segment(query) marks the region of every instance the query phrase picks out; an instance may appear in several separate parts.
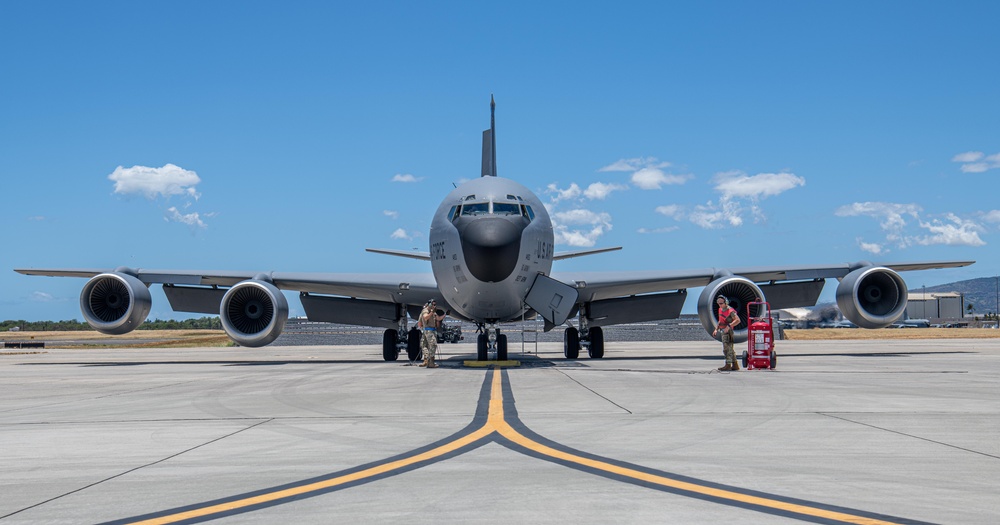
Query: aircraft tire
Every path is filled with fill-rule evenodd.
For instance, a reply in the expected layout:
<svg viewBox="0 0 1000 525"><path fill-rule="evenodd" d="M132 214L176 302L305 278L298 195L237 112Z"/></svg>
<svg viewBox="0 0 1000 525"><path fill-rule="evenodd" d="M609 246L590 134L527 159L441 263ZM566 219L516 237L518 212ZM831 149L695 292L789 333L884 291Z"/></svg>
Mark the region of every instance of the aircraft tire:
<svg viewBox="0 0 1000 525"><path fill-rule="evenodd" d="M420 334L419 330L415 328L409 330L407 336L407 356L410 361L415 361L421 359Z"/></svg>
<svg viewBox="0 0 1000 525"><path fill-rule="evenodd" d="M488 338L486 334L480 334L477 338L477 359L480 361L484 361L488 360Z"/></svg>
<svg viewBox="0 0 1000 525"><path fill-rule="evenodd" d="M398 350L396 344L398 331L393 329L386 329L383 334L383 359L386 361L396 361L398 358Z"/></svg>
<svg viewBox="0 0 1000 525"><path fill-rule="evenodd" d="M507 348L508 350L507 337L504 333L497 336L497 361L503 361L507 360Z"/></svg>
<svg viewBox="0 0 1000 525"><path fill-rule="evenodd" d="M600 327L594 327L589 329L589 339L590 343L588 349L589 358L599 359L604 357L604 338L603 329Z"/></svg>
<svg viewBox="0 0 1000 525"><path fill-rule="evenodd" d="M580 344L578 328L570 327L565 330L564 337L564 356L568 359L577 359L579 356Z"/></svg>

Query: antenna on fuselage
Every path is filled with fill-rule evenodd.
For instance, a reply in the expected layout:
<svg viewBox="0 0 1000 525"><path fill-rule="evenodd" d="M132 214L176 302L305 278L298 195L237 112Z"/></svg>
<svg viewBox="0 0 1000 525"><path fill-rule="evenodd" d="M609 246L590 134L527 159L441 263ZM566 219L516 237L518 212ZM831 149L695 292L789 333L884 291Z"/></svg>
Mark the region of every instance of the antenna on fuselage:
<svg viewBox="0 0 1000 525"><path fill-rule="evenodd" d="M497 176L496 159L495 128L495 100L491 93L491 125L490 129L483 132L482 167L482 176Z"/></svg>

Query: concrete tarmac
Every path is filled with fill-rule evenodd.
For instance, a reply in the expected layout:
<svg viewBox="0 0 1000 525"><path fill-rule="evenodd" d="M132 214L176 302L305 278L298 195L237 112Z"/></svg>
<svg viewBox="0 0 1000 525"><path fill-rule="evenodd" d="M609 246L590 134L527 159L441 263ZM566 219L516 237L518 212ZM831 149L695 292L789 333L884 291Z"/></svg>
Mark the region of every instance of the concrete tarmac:
<svg viewBox="0 0 1000 525"><path fill-rule="evenodd" d="M697 342L608 342L605 359L563 360L560 345L544 343L537 354L522 356L514 342L509 355L523 366L501 370L462 367L476 352L473 344L442 345L441 367L430 371L405 362L384 363L378 346L267 347L260 349L100 349L0 352L0 523L240 523L782 523L1000 523L1000 340L917 340L913 341L778 341L777 369L721 373L721 344Z"/></svg>

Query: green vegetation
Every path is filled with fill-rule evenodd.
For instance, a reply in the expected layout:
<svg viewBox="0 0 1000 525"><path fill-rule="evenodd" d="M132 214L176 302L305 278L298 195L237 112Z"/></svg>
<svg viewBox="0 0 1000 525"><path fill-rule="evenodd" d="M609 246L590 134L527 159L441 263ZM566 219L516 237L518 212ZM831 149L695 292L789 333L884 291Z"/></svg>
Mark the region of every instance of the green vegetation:
<svg viewBox="0 0 1000 525"><path fill-rule="evenodd" d="M0 322L0 331L8 331L12 328L17 327L23 331L84 331L93 329L87 323L74 320L52 321L40 321L30 322L22 320L9 320ZM223 329L219 317L202 317L197 319L177 320L148 320L139 325L138 330L179 330L202 329Z"/></svg>

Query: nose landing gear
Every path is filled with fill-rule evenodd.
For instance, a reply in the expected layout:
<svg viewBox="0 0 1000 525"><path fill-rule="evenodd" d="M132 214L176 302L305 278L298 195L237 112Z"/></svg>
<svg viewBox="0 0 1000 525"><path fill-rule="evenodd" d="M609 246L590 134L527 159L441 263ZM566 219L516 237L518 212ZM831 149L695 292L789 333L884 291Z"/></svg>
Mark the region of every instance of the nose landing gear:
<svg viewBox="0 0 1000 525"><path fill-rule="evenodd" d="M480 325L479 328L481 332L477 337L477 358L480 362L489 360L489 352L495 352L497 361L506 361L508 353L507 335L501 334L499 328L494 324L488 325Z"/></svg>

